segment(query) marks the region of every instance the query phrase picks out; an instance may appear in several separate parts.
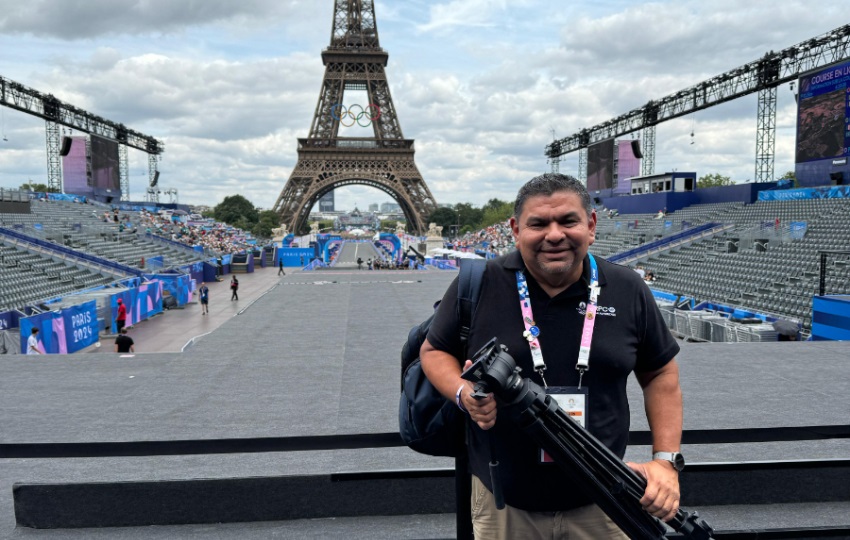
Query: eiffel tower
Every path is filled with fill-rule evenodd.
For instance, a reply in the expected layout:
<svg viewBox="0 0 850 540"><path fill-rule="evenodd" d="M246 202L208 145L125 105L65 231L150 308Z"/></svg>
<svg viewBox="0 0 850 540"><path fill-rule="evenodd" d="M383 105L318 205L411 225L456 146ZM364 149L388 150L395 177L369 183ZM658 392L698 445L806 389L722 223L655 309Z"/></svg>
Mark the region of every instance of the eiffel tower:
<svg viewBox="0 0 850 540"><path fill-rule="evenodd" d="M284 225L296 233L305 230L310 211L321 197L338 187L349 185L366 185L386 192L398 202L407 220L408 230L414 234L425 234L428 216L438 207L414 161L414 140L404 138L389 89L385 70L389 54L380 47L373 0L335 0L333 27L330 46L321 53L326 70L308 139L298 138L298 161L274 207ZM340 137L340 126L351 127L355 122L362 128L372 127L373 137ZM346 91L366 92L369 105L345 105L344 96Z"/></svg>

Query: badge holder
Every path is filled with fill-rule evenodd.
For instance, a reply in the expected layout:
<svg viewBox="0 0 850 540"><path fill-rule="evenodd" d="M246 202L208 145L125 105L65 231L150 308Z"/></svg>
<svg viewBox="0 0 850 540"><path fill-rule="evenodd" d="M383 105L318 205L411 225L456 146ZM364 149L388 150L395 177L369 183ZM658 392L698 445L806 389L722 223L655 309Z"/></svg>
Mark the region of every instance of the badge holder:
<svg viewBox="0 0 850 540"><path fill-rule="evenodd" d="M557 387L545 387L546 394L557 402L563 412L578 423L584 428L587 429L589 390L587 386L581 387L567 387L557 386ZM542 448L540 451L540 463L554 463L554 461Z"/></svg>

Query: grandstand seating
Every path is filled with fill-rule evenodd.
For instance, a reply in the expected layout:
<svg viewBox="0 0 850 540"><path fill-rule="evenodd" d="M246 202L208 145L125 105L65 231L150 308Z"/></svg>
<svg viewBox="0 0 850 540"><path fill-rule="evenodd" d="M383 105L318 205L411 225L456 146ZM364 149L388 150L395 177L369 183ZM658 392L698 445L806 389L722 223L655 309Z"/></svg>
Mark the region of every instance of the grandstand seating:
<svg viewBox="0 0 850 540"><path fill-rule="evenodd" d="M112 275L106 275L87 268L80 267L74 262L61 261L48 255L33 252L24 247L12 245L0 240L0 281L3 285L0 289L0 312L20 308L24 306L37 304L78 291L111 283L117 278Z"/></svg>
<svg viewBox="0 0 850 540"><path fill-rule="evenodd" d="M658 278L653 287L670 292L694 297L698 300L722 303L801 322L804 328L811 328L811 297L818 292L819 250L850 250L850 199L821 199L796 201L760 201L752 205L736 207L726 212L723 219L735 223L736 228L715 238L702 240L676 250L651 257L644 263ZM849 294L850 264L839 258L828 273L826 293ZM753 241L748 245L742 245L744 234L773 223L780 219L780 230L763 229L762 236L771 237L766 244ZM794 221L805 222L807 226L806 236L800 239L781 238L787 223ZM736 252L727 252L729 242L739 242Z"/></svg>
<svg viewBox="0 0 850 540"><path fill-rule="evenodd" d="M35 201L30 201L30 213L0 213L0 225L32 238L68 247L76 251L132 267L138 268L144 258L148 270L181 266L206 259L205 255L196 252L190 247L162 240L153 239L127 231L119 232L119 225L112 221L104 222L102 216L108 207L59 201ZM8 242L0 242L0 279L3 284L0 294L0 311L19 309L83 290L111 283L122 276L100 269L88 268L72 258L63 258L45 251L37 253L24 243L18 245ZM122 216L129 215L131 222L139 222L139 214L131 212L122 212ZM150 263L157 260L156 268Z"/></svg>
<svg viewBox="0 0 850 540"><path fill-rule="evenodd" d="M103 222L101 216L107 208L60 201L31 201L31 214L0 214L0 224L8 227L23 226L20 232L34 237L64 245L83 252L130 266L138 267L142 259L149 261L158 257L163 257L163 267L174 267L204 260L208 257L194 251L191 247L148 239L142 233L133 233L127 230L120 232L118 224L111 221ZM131 222L138 223L141 217L135 212L122 212L121 216L128 215Z"/></svg>
<svg viewBox="0 0 850 540"><path fill-rule="evenodd" d="M655 289L742 310L799 322L806 332L811 326L812 296L816 294L819 284L819 250L842 251L850 250L850 199L812 199L785 201L760 201L749 205L739 202L696 205L662 216L655 214L634 214L610 216L604 208L598 208L597 236L591 251L600 257L611 258L651 242L667 238L706 223L724 224L720 229L702 238L696 237L637 256L639 263L658 278L651 286ZM826 294L850 294L850 256L838 256L830 260L826 280ZM726 336L720 341L762 340L775 338L775 331L750 326L745 330L735 329L736 339ZM792 230L793 222L805 222L805 232ZM668 322L676 332L676 321L671 318ZM694 327L693 320L678 323Z"/></svg>

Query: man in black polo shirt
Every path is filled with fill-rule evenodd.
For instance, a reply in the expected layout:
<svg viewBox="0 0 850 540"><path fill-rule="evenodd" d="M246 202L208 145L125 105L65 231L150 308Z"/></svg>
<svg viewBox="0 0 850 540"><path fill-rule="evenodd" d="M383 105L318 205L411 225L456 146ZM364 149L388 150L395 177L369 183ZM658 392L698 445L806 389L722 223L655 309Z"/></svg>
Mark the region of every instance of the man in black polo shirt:
<svg viewBox="0 0 850 540"><path fill-rule="evenodd" d="M525 376L546 387L563 408L621 458L625 452L630 420L625 381L633 371L644 392L645 406L653 438L653 460L629 465L647 479L648 486L642 503L647 511L662 519L672 518L679 506L678 468L669 460L681 462L682 399L675 356L680 349L666 327L648 288L634 271L587 254L595 236L596 216L585 188L572 177L548 173L525 184L518 194L511 223L518 250L487 263L480 299L472 323L467 350L476 351L494 336L507 347ZM470 361L458 359L461 353L456 305L457 279L447 290L421 351L422 366L433 385L470 415L469 446L470 468L473 475L472 513L476 538L566 538L575 539L626 538L623 534L521 430L508 421L497 422L497 407L492 395L479 401L471 397L472 385L459 377ZM490 436L493 442L507 509L496 510L489 476Z"/></svg>
<svg viewBox="0 0 850 540"><path fill-rule="evenodd" d="M121 328L120 332L115 341L115 353L121 353L134 352L134 340L127 335L127 328Z"/></svg>

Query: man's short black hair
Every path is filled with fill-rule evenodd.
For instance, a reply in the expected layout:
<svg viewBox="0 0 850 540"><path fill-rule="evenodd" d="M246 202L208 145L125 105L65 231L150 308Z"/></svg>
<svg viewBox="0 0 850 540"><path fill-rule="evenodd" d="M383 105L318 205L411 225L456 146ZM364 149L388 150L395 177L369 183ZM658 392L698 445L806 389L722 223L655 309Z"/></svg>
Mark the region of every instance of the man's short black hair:
<svg viewBox="0 0 850 540"><path fill-rule="evenodd" d="M564 191L572 192L579 196L586 211L589 217L593 211L590 197L584 185L577 179L569 175L553 173L546 173L530 180L520 188L515 201L514 210L514 217L518 220L523 210L524 205L528 198L536 196L550 196L557 192Z"/></svg>
<svg viewBox="0 0 850 540"><path fill-rule="evenodd" d="M31 334L37 334L39 331L40 330L36 327L33 327L31 331Z"/></svg>

